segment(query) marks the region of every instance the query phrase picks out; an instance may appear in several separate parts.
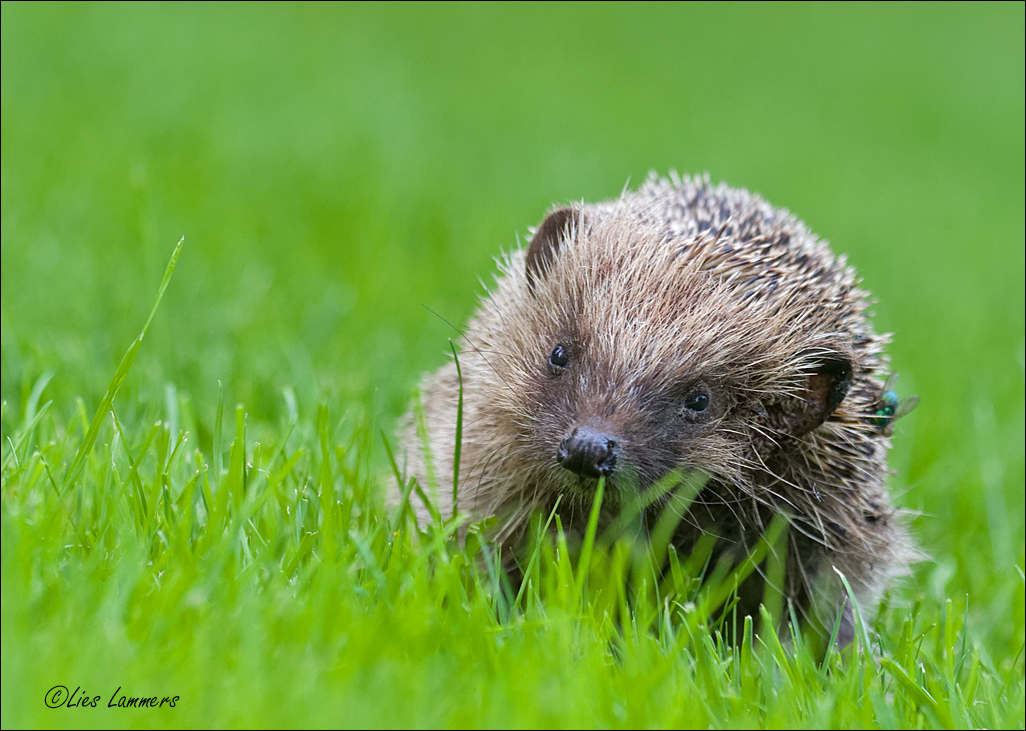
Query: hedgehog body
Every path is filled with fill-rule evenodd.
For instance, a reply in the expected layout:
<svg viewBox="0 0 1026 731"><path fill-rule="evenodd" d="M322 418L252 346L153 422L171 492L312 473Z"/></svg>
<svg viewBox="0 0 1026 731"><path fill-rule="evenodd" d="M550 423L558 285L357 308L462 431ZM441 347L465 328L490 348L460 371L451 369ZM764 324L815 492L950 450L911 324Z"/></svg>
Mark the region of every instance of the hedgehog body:
<svg viewBox="0 0 1026 731"><path fill-rule="evenodd" d="M555 210L538 226L529 248L504 255L494 286L468 324L459 357L461 380L451 362L423 382L420 407L408 415L403 437L410 471L425 485L445 485L453 473L458 400L462 382L463 421L457 506L474 520L496 516L494 539L515 548L533 511L558 507L564 526L584 527L599 477L605 477L604 516L609 516L671 472L703 475L703 482L672 538L678 552L688 552L705 532L719 535L721 551L748 552L777 512L787 515L791 527L784 594L800 613L829 628L845 595L836 572L844 573L863 609L875 607L884 588L906 569L914 552L902 517L886 491L888 435L872 422L886 374L885 337L874 332L867 318L868 299L851 268L797 218L748 192L698 179L652 177L639 189L612 201ZM739 606L747 614L756 611L763 588L754 585ZM441 487L435 497L442 514L451 514L452 490ZM851 637L851 612L842 615L842 641ZM427 508L413 503L423 518Z"/></svg>

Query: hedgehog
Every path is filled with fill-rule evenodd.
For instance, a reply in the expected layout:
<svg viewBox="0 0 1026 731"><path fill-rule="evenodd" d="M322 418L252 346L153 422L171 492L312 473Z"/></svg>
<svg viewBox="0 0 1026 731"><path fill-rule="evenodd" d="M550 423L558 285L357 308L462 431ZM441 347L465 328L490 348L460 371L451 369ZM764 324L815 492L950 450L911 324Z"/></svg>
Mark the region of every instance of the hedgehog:
<svg viewBox="0 0 1026 731"><path fill-rule="evenodd" d="M458 357L424 379L417 403L406 417L401 436L408 467L443 516L457 509L471 520L492 519L491 538L514 556L534 512L557 510L567 530L586 524L599 480L603 480L602 520L608 524L630 502L671 474L700 475L695 494L672 537L673 549L686 555L704 534L716 535L717 555L745 556L777 514L790 524L783 595L799 615L826 632L838 625L840 644L850 642L856 628L842 573L864 616L871 615L885 589L904 574L917 554L903 512L894 506L886 485L892 424L880 407L889 363L884 350L890 336L875 333L868 319L870 299L843 255L837 256L796 217L746 190L711 184L708 177L650 176L639 189L607 202L557 207L533 231L529 246L501 256L495 282L466 327ZM753 615L765 593L765 571L758 571L739 589L737 611ZM429 520L430 506L411 501L420 520ZM458 415L462 425L459 465L454 465ZM458 468L458 488L438 488ZM643 511L651 520L665 501L657 500Z"/></svg>

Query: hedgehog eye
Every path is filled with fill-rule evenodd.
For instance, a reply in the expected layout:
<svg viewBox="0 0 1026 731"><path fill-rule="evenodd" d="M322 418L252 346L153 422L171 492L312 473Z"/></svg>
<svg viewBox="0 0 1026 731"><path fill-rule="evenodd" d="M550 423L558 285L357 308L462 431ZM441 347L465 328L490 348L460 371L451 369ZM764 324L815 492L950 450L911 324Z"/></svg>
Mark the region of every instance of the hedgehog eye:
<svg viewBox="0 0 1026 731"><path fill-rule="evenodd" d="M565 347L561 344L556 346L549 356L549 364L556 369L564 369L569 363L569 358Z"/></svg>
<svg viewBox="0 0 1026 731"><path fill-rule="evenodd" d="M696 413L702 413L706 411L709 405L709 397L705 393L697 392L693 392L686 397L684 403L685 408Z"/></svg>

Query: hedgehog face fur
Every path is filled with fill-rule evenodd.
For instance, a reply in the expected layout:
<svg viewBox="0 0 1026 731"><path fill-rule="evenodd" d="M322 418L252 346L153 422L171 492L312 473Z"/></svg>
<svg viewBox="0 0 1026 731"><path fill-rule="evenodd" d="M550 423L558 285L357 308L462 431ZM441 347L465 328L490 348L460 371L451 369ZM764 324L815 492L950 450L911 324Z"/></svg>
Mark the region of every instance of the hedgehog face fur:
<svg viewBox="0 0 1026 731"><path fill-rule="evenodd" d="M708 479L674 537L678 550L687 551L703 532L715 532L741 552L754 544L775 512L786 512L792 526L786 594L800 611L841 605L835 567L847 576L863 606L874 606L889 579L905 570L913 551L884 487L888 438L872 421L886 367L883 344L866 319L867 294L856 286L854 271L798 220L747 192L700 180L651 178L637 191L610 202L560 209L550 214L538 228L527 251L515 251L502 259L496 286L471 320L460 356L465 414L457 504L473 518L498 517L497 540L514 543L533 509L549 509L560 496L566 523L585 522L599 475L607 479L606 512L674 470L701 473ZM437 475L451 475L459 383L452 363L425 381L422 396L429 449L425 451L411 414L404 437L412 472L426 485ZM439 490L440 508L451 510L449 490Z"/></svg>

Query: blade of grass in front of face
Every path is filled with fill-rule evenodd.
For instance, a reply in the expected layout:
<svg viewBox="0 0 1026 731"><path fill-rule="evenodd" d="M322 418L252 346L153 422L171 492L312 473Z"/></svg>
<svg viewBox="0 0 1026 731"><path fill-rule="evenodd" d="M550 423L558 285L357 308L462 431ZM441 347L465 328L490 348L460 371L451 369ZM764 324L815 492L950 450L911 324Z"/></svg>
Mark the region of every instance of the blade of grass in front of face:
<svg viewBox="0 0 1026 731"><path fill-rule="evenodd" d="M574 598L583 597L590 569L592 552L595 541L599 516L604 493L605 477L599 477L587 525L584 539L579 557L578 572L575 582Z"/></svg>
<svg viewBox="0 0 1026 731"><path fill-rule="evenodd" d="M549 535L549 530L557 511L562 498L560 497L556 501L543 526L539 526L538 530L532 532L531 551L527 566L523 573L523 579L519 588L513 604L514 611L519 609L530 578L535 575L543 550L543 545Z"/></svg>
<svg viewBox="0 0 1026 731"><path fill-rule="evenodd" d="M657 586L665 564L668 549L672 542L675 531L690 509L693 502L708 480L708 476L696 470L692 470L683 475L678 472L670 473L676 477L676 483L663 494L669 494L656 523L648 538L649 542L649 550L641 554L648 558L647 564L651 573L652 587ZM643 570L642 566L635 566L636 579L641 577L639 572Z"/></svg>
<svg viewBox="0 0 1026 731"><path fill-rule="evenodd" d="M708 582L708 586L703 588L702 596L697 605L693 621L696 626L705 622L715 613L762 562L773 546L779 542L782 534L786 529L788 522L785 516L777 513L763 535L738 565L726 571L721 567L727 565L722 561ZM764 607L762 616L766 616Z"/></svg>
<svg viewBox="0 0 1026 731"><path fill-rule="evenodd" d="M864 623L860 607L855 597L854 593L846 576L837 568L833 566L833 570L840 579L847 594L848 599L851 604L853 612L853 620L855 625L856 635L862 644L862 650L867 653L871 652L872 645L870 641L868 630Z"/></svg>
<svg viewBox="0 0 1026 731"><path fill-rule="evenodd" d="M775 626L779 628L783 617L784 597L789 531L786 525L777 542L771 546L766 561L764 597L762 602L768 613L777 622Z"/></svg>

